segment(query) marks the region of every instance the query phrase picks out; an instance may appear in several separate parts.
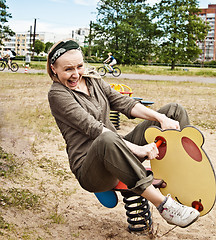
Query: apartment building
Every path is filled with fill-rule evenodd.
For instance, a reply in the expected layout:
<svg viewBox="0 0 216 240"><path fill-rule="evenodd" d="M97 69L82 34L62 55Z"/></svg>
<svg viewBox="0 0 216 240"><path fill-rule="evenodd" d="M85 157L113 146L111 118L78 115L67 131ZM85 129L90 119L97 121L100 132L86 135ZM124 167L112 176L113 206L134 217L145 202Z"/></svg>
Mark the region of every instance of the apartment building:
<svg viewBox="0 0 216 240"><path fill-rule="evenodd" d="M4 46L1 46L1 50L0 51L1 55L3 55L3 52L8 48L9 48L17 53L17 55L25 56L26 54L30 53L31 49L31 45L33 44L33 35L32 33L30 37L30 32L25 32L27 33L16 33L15 36L11 37L10 36L10 40L4 41L3 40ZM89 29L87 28L80 28L76 30L72 30L72 32L68 34L63 35L52 33L37 33L35 36L35 40L39 40L45 43L48 42L52 42L54 43L58 41L63 39L72 38L80 44L80 46L84 46L86 39L86 38L89 34Z"/></svg>
<svg viewBox="0 0 216 240"><path fill-rule="evenodd" d="M7 49L9 48L17 53L17 55L21 55L25 56L28 53L30 53L31 47L31 46L33 43L33 39L32 34L30 38L30 33L28 32L26 33L17 33L12 37L10 37L10 40L4 41L3 40L4 46L1 47L1 55L3 55L3 52ZM43 33L39 34L37 34L35 35L35 39L37 39L43 42L44 42L45 34Z"/></svg>
<svg viewBox="0 0 216 240"><path fill-rule="evenodd" d="M198 60L203 61L207 61L216 60L216 17L216 4L210 4L209 3L208 8L200 9L201 11L199 15L203 20L204 22L209 23L210 29L208 32L208 34L204 41L205 42L199 42L198 44L200 48L201 50L202 48L202 54L200 55Z"/></svg>

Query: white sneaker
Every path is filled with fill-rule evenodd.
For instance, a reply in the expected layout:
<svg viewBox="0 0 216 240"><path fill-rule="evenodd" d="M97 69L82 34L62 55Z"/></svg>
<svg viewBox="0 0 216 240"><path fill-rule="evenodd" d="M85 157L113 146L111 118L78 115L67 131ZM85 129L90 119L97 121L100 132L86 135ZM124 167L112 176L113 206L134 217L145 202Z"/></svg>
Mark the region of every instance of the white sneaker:
<svg viewBox="0 0 216 240"><path fill-rule="evenodd" d="M200 214L195 208L189 207L181 204L172 199L171 196L168 195L168 196L167 200L163 206L162 212L161 210L160 212L161 216L170 224L176 225L183 228L188 226L197 220Z"/></svg>

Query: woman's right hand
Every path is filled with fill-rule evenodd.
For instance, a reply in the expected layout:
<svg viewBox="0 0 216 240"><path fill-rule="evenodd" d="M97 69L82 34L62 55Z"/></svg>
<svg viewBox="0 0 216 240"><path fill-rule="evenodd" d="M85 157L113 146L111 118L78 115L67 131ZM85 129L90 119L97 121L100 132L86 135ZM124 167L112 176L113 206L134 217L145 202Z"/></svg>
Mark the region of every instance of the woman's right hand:
<svg viewBox="0 0 216 240"><path fill-rule="evenodd" d="M140 159L146 159L150 160L155 158L158 157L159 152L157 147L155 143L154 142L152 143L141 146L134 144L125 140L124 140L129 149Z"/></svg>
<svg viewBox="0 0 216 240"><path fill-rule="evenodd" d="M133 153L140 159L146 159L151 160L157 157L158 157L159 152L157 147L155 143L154 142L143 146L138 146L137 144L136 150L137 151Z"/></svg>

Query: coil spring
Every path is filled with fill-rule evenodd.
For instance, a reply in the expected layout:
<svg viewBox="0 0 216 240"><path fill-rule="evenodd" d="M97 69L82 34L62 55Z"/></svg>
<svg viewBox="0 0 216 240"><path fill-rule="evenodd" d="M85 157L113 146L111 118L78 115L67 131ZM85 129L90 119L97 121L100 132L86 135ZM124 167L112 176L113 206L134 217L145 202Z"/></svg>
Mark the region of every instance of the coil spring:
<svg viewBox="0 0 216 240"><path fill-rule="evenodd" d="M128 218L127 219L128 224L129 222L128 229L131 231L138 232L140 231L151 230L152 221L150 209L149 205L148 200L144 198L141 196L129 191L125 192L121 192L122 196L124 197L123 200L125 204L126 214Z"/></svg>
<svg viewBox="0 0 216 240"><path fill-rule="evenodd" d="M110 111L110 120L113 124L116 129L119 130L120 128L120 113L116 111Z"/></svg>

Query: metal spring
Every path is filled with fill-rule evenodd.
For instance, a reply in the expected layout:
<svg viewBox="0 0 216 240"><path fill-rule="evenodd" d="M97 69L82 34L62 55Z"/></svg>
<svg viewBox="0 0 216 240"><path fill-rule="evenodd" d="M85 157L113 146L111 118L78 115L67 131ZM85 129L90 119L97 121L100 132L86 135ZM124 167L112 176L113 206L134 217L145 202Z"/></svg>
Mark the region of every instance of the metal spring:
<svg viewBox="0 0 216 240"><path fill-rule="evenodd" d="M110 114L110 120L113 124L116 129L119 130L120 128L120 113L117 111L111 111Z"/></svg>
<svg viewBox="0 0 216 240"><path fill-rule="evenodd" d="M125 204L126 214L128 218L127 217L127 222L129 223L128 227L130 231L138 232L140 231L151 230L152 220L151 216L150 207L147 199L146 199L141 196L129 191L125 192L121 192L122 196L124 197L123 200Z"/></svg>

